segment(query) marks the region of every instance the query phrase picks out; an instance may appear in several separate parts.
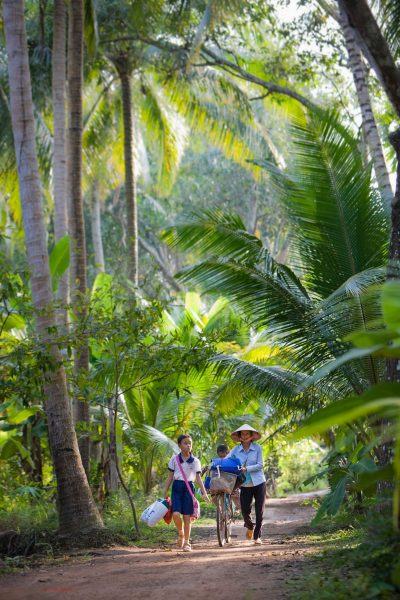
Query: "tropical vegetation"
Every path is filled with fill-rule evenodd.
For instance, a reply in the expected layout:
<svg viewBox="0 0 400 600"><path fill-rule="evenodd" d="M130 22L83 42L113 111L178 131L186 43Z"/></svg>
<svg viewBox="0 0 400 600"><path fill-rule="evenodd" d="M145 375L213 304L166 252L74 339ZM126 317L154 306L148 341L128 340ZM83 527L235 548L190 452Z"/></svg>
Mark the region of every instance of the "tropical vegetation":
<svg viewBox="0 0 400 600"><path fill-rule="evenodd" d="M0 531L18 531L22 546L0 536L0 552L8 558L29 547L28 523L56 538L112 540L118 534L141 543L148 533L139 524L138 511L161 490L168 456L177 450L176 435L189 430L202 462L210 460L217 444L230 441L229 432L245 420L261 430L270 495L327 488L316 506L313 526L331 539L353 526L362 575L348 579L379 598L400 592L397 557L400 522L400 312L400 180L400 128L399 9L396 0L228 1L57 0L46 2L3 0L0 60L0 478ZM386 567L368 569L360 557L379 528L377 563ZM312 575L306 579L311 594L321 581ZM327 599L343 592L332 583Z"/></svg>

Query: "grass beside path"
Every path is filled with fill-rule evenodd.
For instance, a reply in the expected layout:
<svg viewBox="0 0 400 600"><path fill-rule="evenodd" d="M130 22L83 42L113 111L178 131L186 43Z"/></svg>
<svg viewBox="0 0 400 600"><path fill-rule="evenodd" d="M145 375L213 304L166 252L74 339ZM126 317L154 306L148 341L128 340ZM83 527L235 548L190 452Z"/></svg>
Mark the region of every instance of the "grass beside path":
<svg viewBox="0 0 400 600"><path fill-rule="evenodd" d="M291 600L308 600L316 596L320 600L366 600L378 598L384 600L400 599L400 539L392 534L390 520L375 514L373 520L342 528L322 527L296 538L299 543L316 548L316 552L309 555L304 564L300 576L287 583Z"/></svg>

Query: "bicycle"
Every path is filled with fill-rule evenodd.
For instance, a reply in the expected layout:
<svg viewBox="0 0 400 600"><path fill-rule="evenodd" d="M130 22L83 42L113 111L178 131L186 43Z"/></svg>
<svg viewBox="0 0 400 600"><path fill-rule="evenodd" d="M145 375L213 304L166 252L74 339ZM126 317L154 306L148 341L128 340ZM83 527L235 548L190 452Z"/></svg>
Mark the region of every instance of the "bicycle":
<svg viewBox="0 0 400 600"><path fill-rule="evenodd" d="M219 546L222 547L227 543L231 543L231 530L234 517L231 494L225 492L221 492L214 495L216 507L216 513L217 535Z"/></svg>
<svg viewBox="0 0 400 600"><path fill-rule="evenodd" d="M216 515L217 535L219 546L223 547L226 543L230 543L232 535L231 532L234 519L234 511L232 503L232 493L237 482L237 475L228 472L220 471L217 466L217 474L210 478L210 484L211 492L216 509Z"/></svg>

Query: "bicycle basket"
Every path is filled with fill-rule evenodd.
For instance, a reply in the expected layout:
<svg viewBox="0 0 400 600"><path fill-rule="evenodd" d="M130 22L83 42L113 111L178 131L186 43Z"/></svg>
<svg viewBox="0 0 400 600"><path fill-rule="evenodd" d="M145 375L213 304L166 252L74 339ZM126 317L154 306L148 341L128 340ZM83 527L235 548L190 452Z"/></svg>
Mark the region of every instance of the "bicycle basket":
<svg viewBox="0 0 400 600"><path fill-rule="evenodd" d="M232 493L236 482L237 476L231 473L224 472L217 470L212 470L211 473L210 489L211 493Z"/></svg>

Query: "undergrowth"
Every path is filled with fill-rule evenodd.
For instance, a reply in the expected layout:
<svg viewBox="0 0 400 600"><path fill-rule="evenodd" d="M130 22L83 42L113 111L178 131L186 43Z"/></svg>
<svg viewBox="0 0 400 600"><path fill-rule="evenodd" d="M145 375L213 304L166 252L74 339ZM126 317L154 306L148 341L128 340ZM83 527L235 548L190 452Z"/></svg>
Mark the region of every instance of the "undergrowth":
<svg viewBox="0 0 400 600"><path fill-rule="evenodd" d="M140 522L140 536L137 535L130 506L125 495L122 491L107 500L103 506L102 513L105 529L87 534L64 538L60 538L57 533L57 514L53 490L47 489L39 493L23 490L8 497L3 497L0 504L0 573L31 565L54 560L58 557L72 555L80 549L111 546L116 544L121 545L132 545L140 547L167 547L174 543L176 536L176 530L173 523L167 525L163 520L153 529ZM135 498L138 520L143 510L157 497L157 489L150 498L138 493ZM203 525L214 521L215 508L202 502L202 517L197 523Z"/></svg>
<svg viewBox="0 0 400 600"><path fill-rule="evenodd" d="M319 549L307 561L303 574L299 579L288 583L292 600L308 600L315 595L320 600L366 600L378 598L384 600L390 600L400 597L400 536L392 531L391 515L371 510L366 516L358 515L350 515L344 511L334 518L324 520L302 539L309 546L314 546Z"/></svg>

